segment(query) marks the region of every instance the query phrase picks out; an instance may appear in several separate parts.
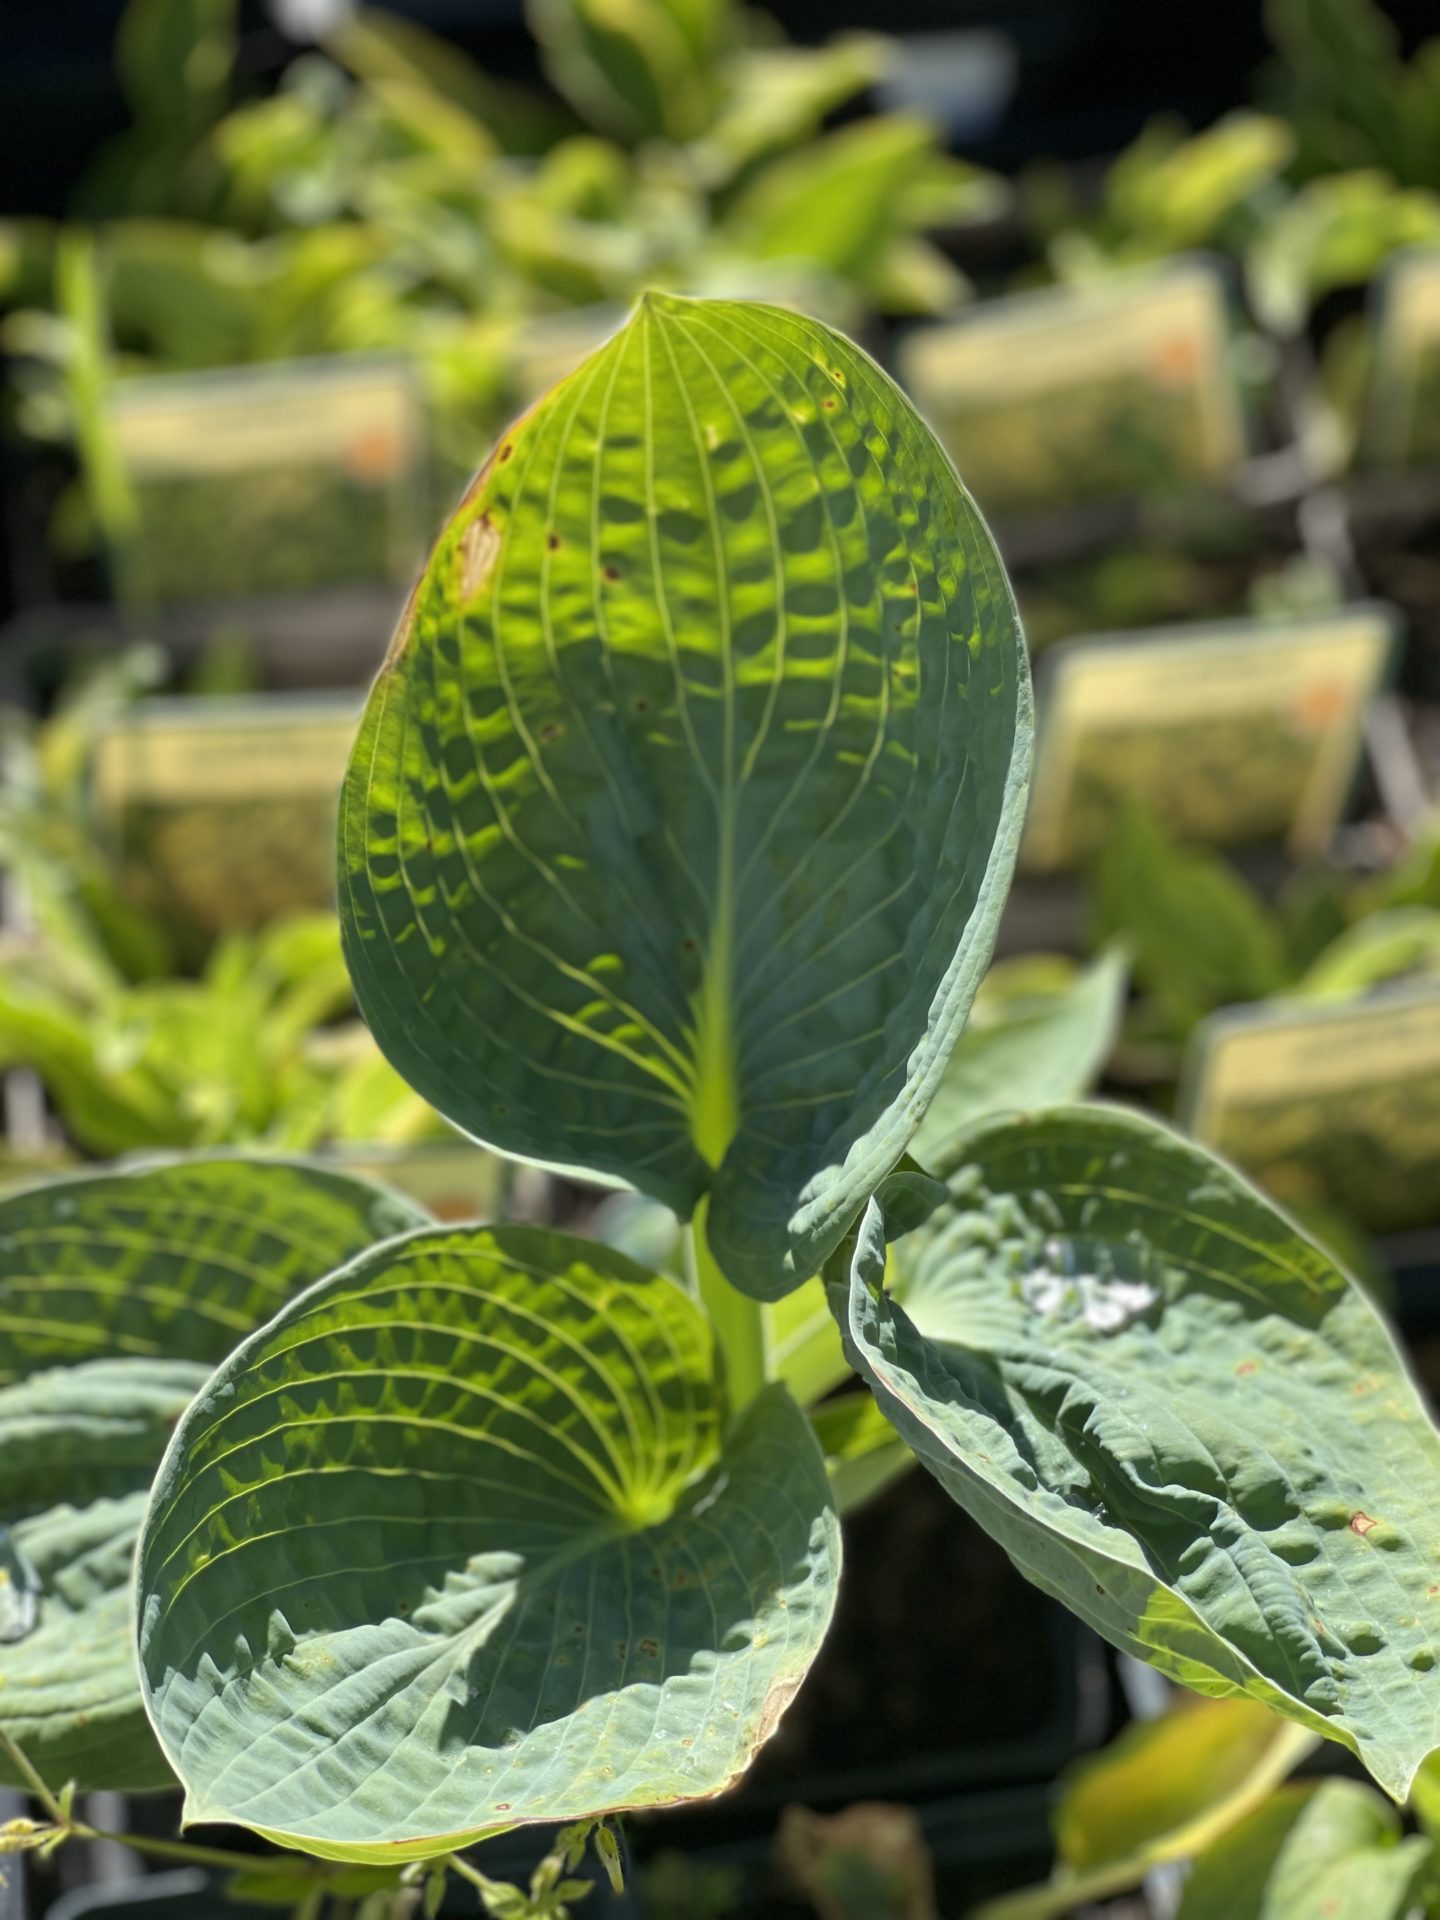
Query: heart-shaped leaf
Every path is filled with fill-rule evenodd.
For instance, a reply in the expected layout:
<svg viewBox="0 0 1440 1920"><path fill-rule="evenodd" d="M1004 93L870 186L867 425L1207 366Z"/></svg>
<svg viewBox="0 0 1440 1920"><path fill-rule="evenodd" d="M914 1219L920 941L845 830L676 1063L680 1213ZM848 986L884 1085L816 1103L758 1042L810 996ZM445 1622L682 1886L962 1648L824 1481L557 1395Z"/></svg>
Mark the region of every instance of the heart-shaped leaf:
<svg viewBox="0 0 1440 1920"><path fill-rule="evenodd" d="M1295 1225L1228 1168L1152 1120L1113 1109L1085 1107L987 1123L971 1137L967 1169L952 1182L953 1203L892 1250L900 1305L882 1290L886 1247L875 1209L863 1221L847 1296L836 1299L851 1354L893 1422L950 1493L1003 1543L1020 1569L1115 1643L1205 1694L1244 1693L1350 1747L1397 1800L1440 1736L1440 1441L1372 1303Z"/></svg>
<svg viewBox="0 0 1440 1920"><path fill-rule="evenodd" d="M135 1665L130 1590L134 1543L151 1480L177 1420L220 1356L293 1294L381 1238L418 1224L419 1210L366 1183L303 1165L216 1157L52 1183L0 1201L0 1603L0 1677L0 1721L46 1776L133 1791L167 1784L172 1777L146 1722ZM15 1779L0 1758L0 1779Z"/></svg>
<svg viewBox="0 0 1440 1920"><path fill-rule="evenodd" d="M754 1296L774 1299L820 1267L910 1139L935 1088L987 960L1013 864L1029 756L1030 702L1024 651L1010 590L989 535L927 427L867 357L819 323L767 307L647 296L628 325L508 433L441 538L372 695L342 795L341 890L347 957L365 1018L399 1071L457 1125L505 1152L637 1185L687 1219L707 1194L709 1244L727 1278Z"/></svg>
<svg viewBox="0 0 1440 1920"><path fill-rule="evenodd" d="M305 1294L235 1353L181 1422L159 1478L140 1547L141 1661L153 1724L187 1790L187 1819L234 1821L336 1859L413 1858L449 1851L488 1831L712 1795L741 1773L804 1677L829 1621L841 1549L823 1459L801 1412L781 1387L767 1389L724 1436L708 1321L681 1288L607 1248L537 1228L424 1231L375 1251Z"/></svg>

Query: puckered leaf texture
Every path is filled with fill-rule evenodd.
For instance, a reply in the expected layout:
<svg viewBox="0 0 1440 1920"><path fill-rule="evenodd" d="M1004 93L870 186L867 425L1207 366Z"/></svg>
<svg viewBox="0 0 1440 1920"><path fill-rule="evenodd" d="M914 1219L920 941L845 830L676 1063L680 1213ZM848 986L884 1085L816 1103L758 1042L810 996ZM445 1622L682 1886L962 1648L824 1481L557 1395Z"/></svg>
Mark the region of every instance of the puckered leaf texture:
<svg viewBox="0 0 1440 1920"><path fill-rule="evenodd" d="M422 1858L521 1822L566 1820L714 1794L741 1773L803 1679L831 1617L840 1541L822 1453L786 1390L771 1386L727 1430L706 1317L680 1287L606 1247L536 1227L425 1230L375 1250L295 1301L225 1364L181 1422L157 1482L139 1553L141 1661L153 1725L187 1791L187 1818L237 1822L335 1859Z"/></svg>
<svg viewBox="0 0 1440 1920"><path fill-rule="evenodd" d="M1231 1170L1154 1121L1116 1110L1081 1107L986 1122L974 1133L949 1206L889 1251L898 1271L894 1295L884 1291L884 1237L873 1211L863 1224L848 1286L833 1293L851 1354L891 1419L953 1496L1001 1541L1022 1571L1114 1642L1205 1694L1244 1693L1350 1747L1397 1800L1440 1736L1440 1440L1371 1301L1294 1224Z"/></svg>
<svg viewBox="0 0 1440 1920"><path fill-rule="evenodd" d="M508 1153L638 1186L687 1219L707 1193L709 1245L729 1279L751 1295L774 1299L817 1271L906 1146L936 1086L988 959L1020 829L1031 734L1028 674L1013 598L990 536L936 441L900 392L859 349L812 320L759 305L647 296L628 325L507 433L439 541L372 694L343 791L340 901L348 961L364 1015L396 1068L455 1124Z"/></svg>
<svg viewBox="0 0 1440 1920"><path fill-rule="evenodd" d="M135 1661L130 1589L135 1542L150 1484L177 1420L218 1359L289 1297L377 1240L418 1224L418 1210L369 1184L307 1165L216 1156L49 1183L0 1201L0 1721L46 1777L90 1788L148 1789L173 1781L145 1718ZM15 1781L0 1758L0 1779Z"/></svg>

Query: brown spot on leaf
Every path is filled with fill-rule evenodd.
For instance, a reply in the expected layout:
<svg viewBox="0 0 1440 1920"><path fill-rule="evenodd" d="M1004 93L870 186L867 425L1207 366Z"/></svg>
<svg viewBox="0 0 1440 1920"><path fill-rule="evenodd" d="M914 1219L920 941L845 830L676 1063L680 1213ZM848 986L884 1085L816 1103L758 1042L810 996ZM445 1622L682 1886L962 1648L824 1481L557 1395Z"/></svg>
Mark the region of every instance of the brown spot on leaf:
<svg viewBox="0 0 1440 1920"><path fill-rule="evenodd" d="M754 1745L754 1751L764 1745L772 1735L799 1688L800 1677L788 1677L777 1681L771 1688L764 1703Z"/></svg>
<svg viewBox="0 0 1440 1920"><path fill-rule="evenodd" d="M646 1637L639 1644L641 1652L649 1657L658 1657L659 1651L658 1643L655 1639Z"/></svg>
<svg viewBox="0 0 1440 1920"><path fill-rule="evenodd" d="M500 550L500 533L486 510L480 514L461 534L457 550L459 558L459 595L462 603L469 603L481 592L493 568Z"/></svg>
<svg viewBox="0 0 1440 1920"><path fill-rule="evenodd" d="M1373 1518L1362 1511L1357 1511L1351 1518L1348 1524L1351 1532L1361 1537L1369 1533L1378 1523Z"/></svg>
<svg viewBox="0 0 1440 1920"><path fill-rule="evenodd" d="M562 543L560 536L552 531L547 538L547 546L550 551L555 551L559 549Z"/></svg>
<svg viewBox="0 0 1440 1920"><path fill-rule="evenodd" d="M1237 1376L1251 1375L1258 1371L1258 1362L1251 1359L1241 1362L1234 1370Z"/></svg>
<svg viewBox="0 0 1440 1920"><path fill-rule="evenodd" d="M606 565L602 570L603 577L607 582L614 583L618 582L621 577L620 570L613 565Z"/></svg>

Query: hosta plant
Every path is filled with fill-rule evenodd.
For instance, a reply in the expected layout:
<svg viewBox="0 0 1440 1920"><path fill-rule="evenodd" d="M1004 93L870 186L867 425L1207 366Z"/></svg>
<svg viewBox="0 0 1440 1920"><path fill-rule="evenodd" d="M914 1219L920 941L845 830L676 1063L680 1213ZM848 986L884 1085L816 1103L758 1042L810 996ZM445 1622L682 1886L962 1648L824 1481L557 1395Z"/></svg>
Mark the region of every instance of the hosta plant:
<svg viewBox="0 0 1440 1920"><path fill-rule="evenodd" d="M1010 587L986 528L925 425L865 355L819 324L768 307L647 297L624 329L506 433L440 539L376 681L343 790L339 898L358 1001L392 1064L452 1121L500 1152L635 1189L686 1222L687 1270L676 1280L608 1244L534 1226L419 1224L297 1168L205 1162L39 1190L0 1223L14 1355L0 1418L14 1565L0 1717L33 1766L108 1787L179 1778L189 1821L239 1824L351 1873L450 1860L486 1834L711 1796L738 1779L801 1685L825 1634L842 1565L837 1491L875 1483L856 1464L911 1450L1037 1581L1115 1642L1203 1694L1243 1696L1352 1749L1396 1799L1440 1738L1440 1445L1381 1321L1348 1277L1240 1178L1154 1122L1097 1105L993 1111L1065 1086L1032 1045L993 1052L998 1101L959 1037L993 944L1020 831L1032 731L1025 654ZM1115 968L1085 984L1096 1013L1047 1029L1088 1065L1115 1012ZM136 1643L106 1630L136 1524ZM244 1183L178 1214L167 1182ZM873 1397L820 1400L853 1368Z"/></svg>

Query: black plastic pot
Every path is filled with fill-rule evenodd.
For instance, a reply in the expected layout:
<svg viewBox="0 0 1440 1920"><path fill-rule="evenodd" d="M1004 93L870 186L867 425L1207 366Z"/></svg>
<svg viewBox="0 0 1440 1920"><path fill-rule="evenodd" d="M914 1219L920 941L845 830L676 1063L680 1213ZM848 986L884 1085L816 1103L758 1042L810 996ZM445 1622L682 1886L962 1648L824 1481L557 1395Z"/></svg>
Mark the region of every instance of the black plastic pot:
<svg viewBox="0 0 1440 1920"><path fill-rule="evenodd" d="M972 1794L925 1805L918 1809L924 1843L933 1864L938 1912L948 1915L966 1913L977 1903L1046 1878L1054 1855L1050 1822L1051 1790L1041 1785ZM703 1906L704 1920L812 1920L813 1910L776 1866L769 1836L688 1847L679 1855L669 1822L660 1822L652 1829L637 1829L635 1840L638 1878L650 1920L696 1920L693 1895L686 1901L687 1884L698 1894L713 1894L716 1904Z"/></svg>
<svg viewBox="0 0 1440 1920"><path fill-rule="evenodd" d="M1108 1663L1100 1640L1017 1573L1004 1553L924 1471L916 1470L845 1522L845 1570L835 1621L815 1665L777 1731L737 1790L720 1799L637 1819L633 1829L637 1851L767 1843L783 1808L795 1802L823 1812L866 1799L925 1805L947 1804L964 1790L1047 1782L1069 1761L1107 1738L1115 1712Z"/></svg>
<svg viewBox="0 0 1440 1920"><path fill-rule="evenodd" d="M1415 1375L1434 1407L1440 1408L1440 1226L1389 1238L1379 1248L1394 1281L1394 1315Z"/></svg>

